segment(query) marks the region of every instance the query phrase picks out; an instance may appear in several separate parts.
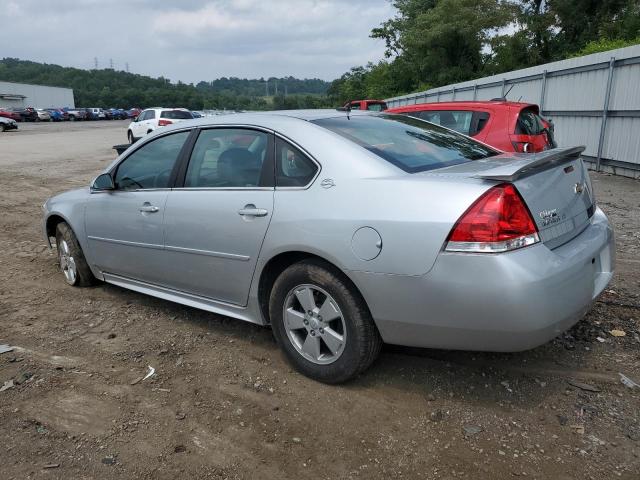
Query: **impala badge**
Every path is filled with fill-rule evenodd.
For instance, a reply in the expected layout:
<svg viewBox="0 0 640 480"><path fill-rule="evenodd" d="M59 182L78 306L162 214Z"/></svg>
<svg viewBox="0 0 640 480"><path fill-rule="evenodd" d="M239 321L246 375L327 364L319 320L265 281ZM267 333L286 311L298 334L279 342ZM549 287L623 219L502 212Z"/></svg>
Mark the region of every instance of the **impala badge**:
<svg viewBox="0 0 640 480"><path fill-rule="evenodd" d="M558 215L557 209L550 209L539 212L539 216L542 220L543 226L547 226L558 222L561 220Z"/></svg>
<svg viewBox="0 0 640 480"><path fill-rule="evenodd" d="M576 194L581 194L584 190L584 184L583 184L579 182L574 185L574 190Z"/></svg>
<svg viewBox="0 0 640 480"><path fill-rule="evenodd" d="M322 180L321 185L323 188L328 189L335 186L333 179L327 178L326 178Z"/></svg>

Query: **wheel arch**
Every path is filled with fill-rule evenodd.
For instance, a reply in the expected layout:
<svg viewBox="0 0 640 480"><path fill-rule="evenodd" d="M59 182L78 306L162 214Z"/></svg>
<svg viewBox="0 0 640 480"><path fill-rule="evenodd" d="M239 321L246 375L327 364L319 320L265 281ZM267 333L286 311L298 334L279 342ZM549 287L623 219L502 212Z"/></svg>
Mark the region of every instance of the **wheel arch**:
<svg viewBox="0 0 640 480"><path fill-rule="evenodd" d="M355 283L344 270L322 256L318 254L305 251L295 250L279 253L268 260L265 264L260 273L257 296L259 309L265 324L270 324L269 309L269 301L271 292L274 284L279 275L292 265L305 260L313 261L333 271L342 277L348 283L355 293L361 297L368 310L369 308L365 298L361 291Z"/></svg>
<svg viewBox="0 0 640 480"><path fill-rule="evenodd" d="M47 218L45 223L45 227L46 239L49 247L52 247L50 240L51 237L55 237L56 233L57 225L64 222L73 230L73 228L69 220L62 215L58 213L51 213Z"/></svg>

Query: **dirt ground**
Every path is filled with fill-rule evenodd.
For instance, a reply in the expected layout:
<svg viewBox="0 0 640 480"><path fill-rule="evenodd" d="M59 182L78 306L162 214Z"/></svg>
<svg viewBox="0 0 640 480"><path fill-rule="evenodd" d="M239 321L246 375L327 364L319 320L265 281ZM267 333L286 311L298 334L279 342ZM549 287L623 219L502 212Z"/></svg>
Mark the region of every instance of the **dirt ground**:
<svg viewBox="0 0 640 480"><path fill-rule="evenodd" d="M11 380L15 386L0 392L0 478L129 479L221 478L308 479L503 479L516 477L560 479L640 479L640 387L630 388L621 383L619 372L640 383L640 181L593 174L598 201L616 227L619 267L613 282L586 317L568 333L543 346L525 353L501 354L423 350L387 346L374 366L358 379L344 386L325 386L293 372L277 348L268 329L163 301L105 284L84 290L67 286L41 236L41 205L48 196L87 183L116 156L110 147L126 140L126 122L109 122L21 125L20 131L0 135L0 343L15 346L14 351L0 354L0 387ZM153 377L135 383L150 367L156 368ZM615 337L610 330L623 330L627 335Z"/></svg>

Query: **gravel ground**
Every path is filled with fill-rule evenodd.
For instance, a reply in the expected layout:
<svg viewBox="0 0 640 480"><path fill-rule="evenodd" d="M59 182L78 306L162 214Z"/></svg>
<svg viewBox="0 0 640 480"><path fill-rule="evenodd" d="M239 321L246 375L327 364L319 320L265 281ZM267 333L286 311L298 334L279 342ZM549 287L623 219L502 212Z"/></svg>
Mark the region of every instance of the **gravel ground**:
<svg viewBox="0 0 640 480"><path fill-rule="evenodd" d="M40 205L49 195L87 183L116 156L110 146L126 140L126 122L108 122L20 125L20 130L0 135L0 343L16 346L13 351L0 354L0 386L11 381L14 386L0 392L0 476L5 479L48 478L80 479L261 478L364 479L435 478L503 479L516 477L566 479L640 478L640 387L628 388L620 382L620 372L640 383L640 182L596 173L593 177L598 201L617 229L618 267L615 279L584 320L567 333L532 351L514 354L441 351L387 347L371 369L355 381L339 387L318 384L292 371L277 349L269 329L196 310L107 285L86 289L68 288L58 270L54 253L45 248L40 231ZM139 381L150 365L156 369L152 377ZM613 336L610 330L623 330L626 336Z"/></svg>

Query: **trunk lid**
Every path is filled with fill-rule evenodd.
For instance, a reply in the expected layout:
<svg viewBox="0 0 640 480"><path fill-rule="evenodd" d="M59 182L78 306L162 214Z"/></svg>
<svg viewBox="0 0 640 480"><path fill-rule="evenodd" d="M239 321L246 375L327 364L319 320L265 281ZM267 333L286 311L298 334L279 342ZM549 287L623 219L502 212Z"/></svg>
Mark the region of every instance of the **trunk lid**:
<svg viewBox="0 0 640 480"><path fill-rule="evenodd" d="M554 248L567 242L583 231L588 225L595 208L595 198L587 169L580 156L585 147L548 150L534 154L501 155L440 170L443 172L454 173L480 179L514 183L529 209L538 228L541 240L550 248Z"/></svg>

